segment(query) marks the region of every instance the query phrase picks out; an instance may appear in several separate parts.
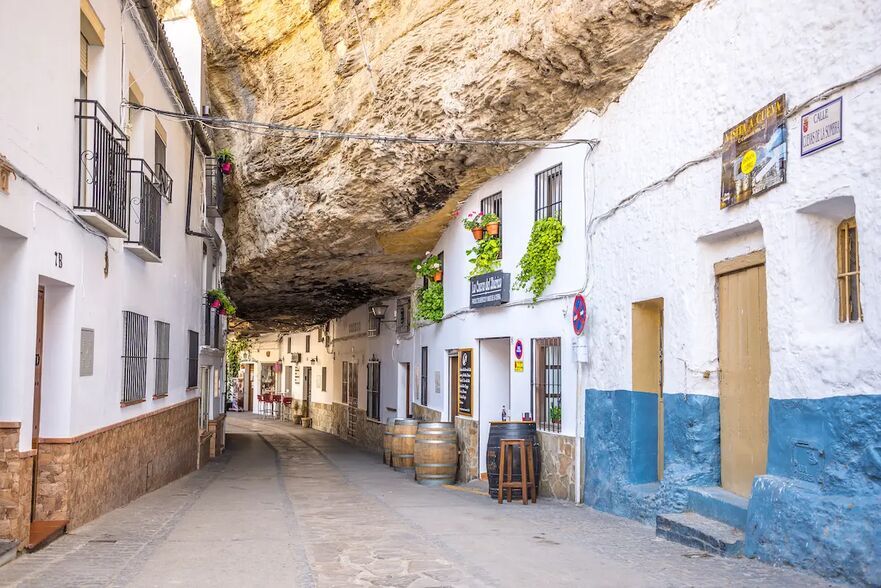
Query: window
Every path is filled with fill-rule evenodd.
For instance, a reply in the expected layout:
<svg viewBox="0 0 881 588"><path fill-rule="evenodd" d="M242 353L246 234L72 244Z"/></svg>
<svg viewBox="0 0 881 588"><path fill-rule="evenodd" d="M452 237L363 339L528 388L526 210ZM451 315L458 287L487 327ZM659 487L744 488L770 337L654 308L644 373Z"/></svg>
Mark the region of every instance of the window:
<svg viewBox="0 0 881 588"><path fill-rule="evenodd" d="M380 361L370 361L367 365L367 417L376 420L380 419Z"/></svg>
<svg viewBox="0 0 881 588"><path fill-rule="evenodd" d="M306 336L305 343L305 353L309 353L310 351L311 336L307 334Z"/></svg>
<svg viewBox="0 0 881 588"><path fill-rule="evenodd" d="M428 347L424 345L421 349L420 390L420 403L424 406L428 406Z"/></svg>
<svg viewBox="0 0 881 588"><path fill-rule="evenodd" d="M562 206L562 165L559 164L541 172L535 176L536 180L535 193L535 219L538 220L554 216L561 220Z"/></svg>
<svg viewBox="0 0 881 588"><path fill-rule="evenodd" d="M350 363L346 361L342 361L342 377L341 381L342 387L342 403L347 405L348 401L348 393L349 377Z"/></svg>
<svg viewBox="0 0 881 588"><path fill-rule="evenodd" d="M288 336L287 341L287 353L291 353L292 351L292 337L290 336Z"/></svg>
<svg viewBox="0 0 881 588"><path fill-rule="evenodd" d="M287 365L285 368L285 394L290 396L292 391L292 385L291 387L293 376L293 366Z"/></svg>
<svg viewBox="0 0 881 588"><path fill-rule="evenodd" d="M157 119L154 134L154 170L159 189L163 196L168 202L172 202L172 180L166 168L167 150L167 135L165 130Z"/></svg>
<svg viewBox="0 0 881 588"><path fill-rule="evenodd" d="M535 403L535 419L540 430L559 432L561 429L561 353L560 338L533 339L533 388Z"/></svg>
<svg viewBox="0 0 881 588"><path fill-rule="evenodd" d="M206 430L208 422L209 400L209 394L210 370L209 366L202 366L200 372L200 384L199 382L200 391L199 424L200 430Z"/></svg>
<svg viewBox="0 0 881 588"><path fill-rule="evenodd" d="M128 311L123 311L124 334L123 377L122 403L131 403L146 400L147 351L147 334L148 320L146 316Z"/></svg>
<svg viewBox="0 0 881 588"><path fill-rule="evenodd" d="M858 236L855 216L844 221L839 225L837 243L839 307L839 322L857 322L863 319L860 296L860 272Z"/></svg>
<svg viewBox="0 0 881 588"><path fill-rule="evenodd" d="M80 86L79 97L84 100L88 97L88 62L89 43L85 36L81 34L80 41Z"/></svg>
<svg viewBox="0 0 881 588"><path fill-rule="evenodd" d="M488 197L482 199L480 205L480 212L483 214L492 213L496 215L501 222L502 216L502 193L499 192ZM502 227L500 224L498 238L501 245L502 233ZM499 259L501 259L501 250L499 254Z"/></svg>
<svg viewBox="0 0 881 588"><path fill-rule="evenodd" d="M159 321L155 321L156 338L155 361L155 370L154 397L168 396L169 372L169 362L170 324Z"/></svg>
<svg viewBox="0 0 881 588"><path fill-rule="evenodd" d="M381 320L371 314L368 314L368 320L367 337L375 337L379 335L381 323Z"/></svg>
<svg viewBox="0 0 881 588"><path fill-rule="evenodd" d="M396 333L402 334L409 332L411 319L411 301L410 297L401 297L397 299L396 318Z"/></svg>
<svg viewBox="0 0 881 588"><path fill-rule="evenodd" d="M321 386L320 388L323 392L327 390L327 368L326 366L322 366L321 371Z"/></svg>
<svg viewBox="0 0 881 588"><path fill-rule="evenodd" d="M195 388L198 384L198 363L199 341L199 332L188 330L188 359L187 382L187 388Z"/></svg>
<svg viewBox="0 0 881 588"><path fill-rule="evenodd" d="M157 169L166 167L166 155L167 149L163 133L157 123L157 127L155 131L154 140L154 162Z"/></svg>
<svg viewBox="0 0 881 588"><path fill-rule="evenodd" d="M94 329L85 328L81 329L80 354L80 376L92 376L94 372L94 351L95 333Z"/></svg>

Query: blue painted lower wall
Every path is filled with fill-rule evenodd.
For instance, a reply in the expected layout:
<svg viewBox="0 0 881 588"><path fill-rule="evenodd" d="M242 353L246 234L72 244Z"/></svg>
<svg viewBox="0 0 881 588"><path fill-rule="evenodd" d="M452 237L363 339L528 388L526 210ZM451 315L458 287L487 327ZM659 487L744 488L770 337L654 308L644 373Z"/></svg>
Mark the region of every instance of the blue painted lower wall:
<svg viewBox="0 0 881 588"><path fill-rule="evenodd" d="M881 586L881 395L856 395L821 399L771 400L769 414L768 475L756 477L747 513L745 554L770 562L797 565L827 576ZM688 488L720 485L720 431L718 398L699 395L664 394L664 477L659 483L656 474L657 446L657 395L626 390L586 390L584 503L600 510L652 523L656 514L688 510Z"/></svg>

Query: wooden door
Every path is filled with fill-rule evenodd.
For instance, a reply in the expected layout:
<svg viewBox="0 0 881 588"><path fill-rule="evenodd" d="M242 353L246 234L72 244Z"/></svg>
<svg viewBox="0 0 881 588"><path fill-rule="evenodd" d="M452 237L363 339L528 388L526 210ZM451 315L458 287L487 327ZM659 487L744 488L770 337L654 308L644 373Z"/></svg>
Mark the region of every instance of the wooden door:
<svg viewBox="0 0 881 588"><path fill-rule="evenodd" d="M767 464L770 361L769 357L764 252L760 251L741 257L716 264L718 298L720 386L721 464L722 487L741 496L750 496L754 477L765 473Z"/></svg>
<svg viewBox="0 0 881 588"><path fill-rule="evenodd" d="M311 400L312 374L312 367L303 367L303 397L304 401L303 416L309 417L310 413L309 409Z"/></svg>
<svg viewBox="0 0 881 588"><path fill-rule="evenodd" d="M450 419L453 420L458 413L459 387L459 357L457 352L449 356L449 386L450 408Z"/></svg>
<svg viewBox="0 0 881 588"><path fill-rule="evenodd" d="M411 385L411 378L410 363L405 361L402 365L404 369L405 387L405 418L412 418L412 408Z"/></svg>
<svg viewBox="0 0 881 588"><path fill-rule="evenodd" d="M254 398L253 375L253 364L245 364L245 395L247 399L247 405L245 408L248 412L254 409Z"/></svg>
<svg viewBox="0 0 881 588"><path fill-rule="evenodd" d="M37 449L39 441L40 429L41 403L41 386L43 362L43 341L45 290L42 285L38 289L36 328L35 366L34 379L33 406L32 441L32 448Z"/></svg>
<svg viewBox="0 0 881 588"><path fill-rule="evenodd" d="M663 479L664 450L663 411L663 299L659 298L632 304L632 390L637 391L654 393L658 395L657 475L659 480Z"/></svg>

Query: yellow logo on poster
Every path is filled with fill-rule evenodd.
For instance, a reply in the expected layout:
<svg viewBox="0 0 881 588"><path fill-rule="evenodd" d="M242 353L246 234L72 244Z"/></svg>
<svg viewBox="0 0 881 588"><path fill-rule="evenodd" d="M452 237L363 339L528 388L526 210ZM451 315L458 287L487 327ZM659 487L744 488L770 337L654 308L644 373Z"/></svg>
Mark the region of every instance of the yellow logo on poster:
<svg viewBox="0 0 881 588"><path fill-rule="evenodd" d="M743 156L741 163L741 171L744 175L748 175L752 172L756 165L757 159L757 155L755 150L748 150Z"/></svg>
<svg viewBox="0 0 881 588"><path fill-rule="evenodd" d="M514 363L514 371L517 372L523 372L524 370L524 362L521 360L515 360Z"/></svg>

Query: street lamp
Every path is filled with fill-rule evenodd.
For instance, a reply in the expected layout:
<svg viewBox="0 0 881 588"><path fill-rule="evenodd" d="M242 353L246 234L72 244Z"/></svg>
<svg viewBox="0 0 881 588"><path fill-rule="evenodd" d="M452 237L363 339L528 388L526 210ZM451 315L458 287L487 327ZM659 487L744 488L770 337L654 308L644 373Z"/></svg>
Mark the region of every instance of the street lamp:
<svg viewBox="0 0 881 588"><path fill-rule="evenodd" d="M388 306L380 302L381 303L376 303L370 306L370 311L373 317L377 318L381 321L385 316Z"/></svg>

